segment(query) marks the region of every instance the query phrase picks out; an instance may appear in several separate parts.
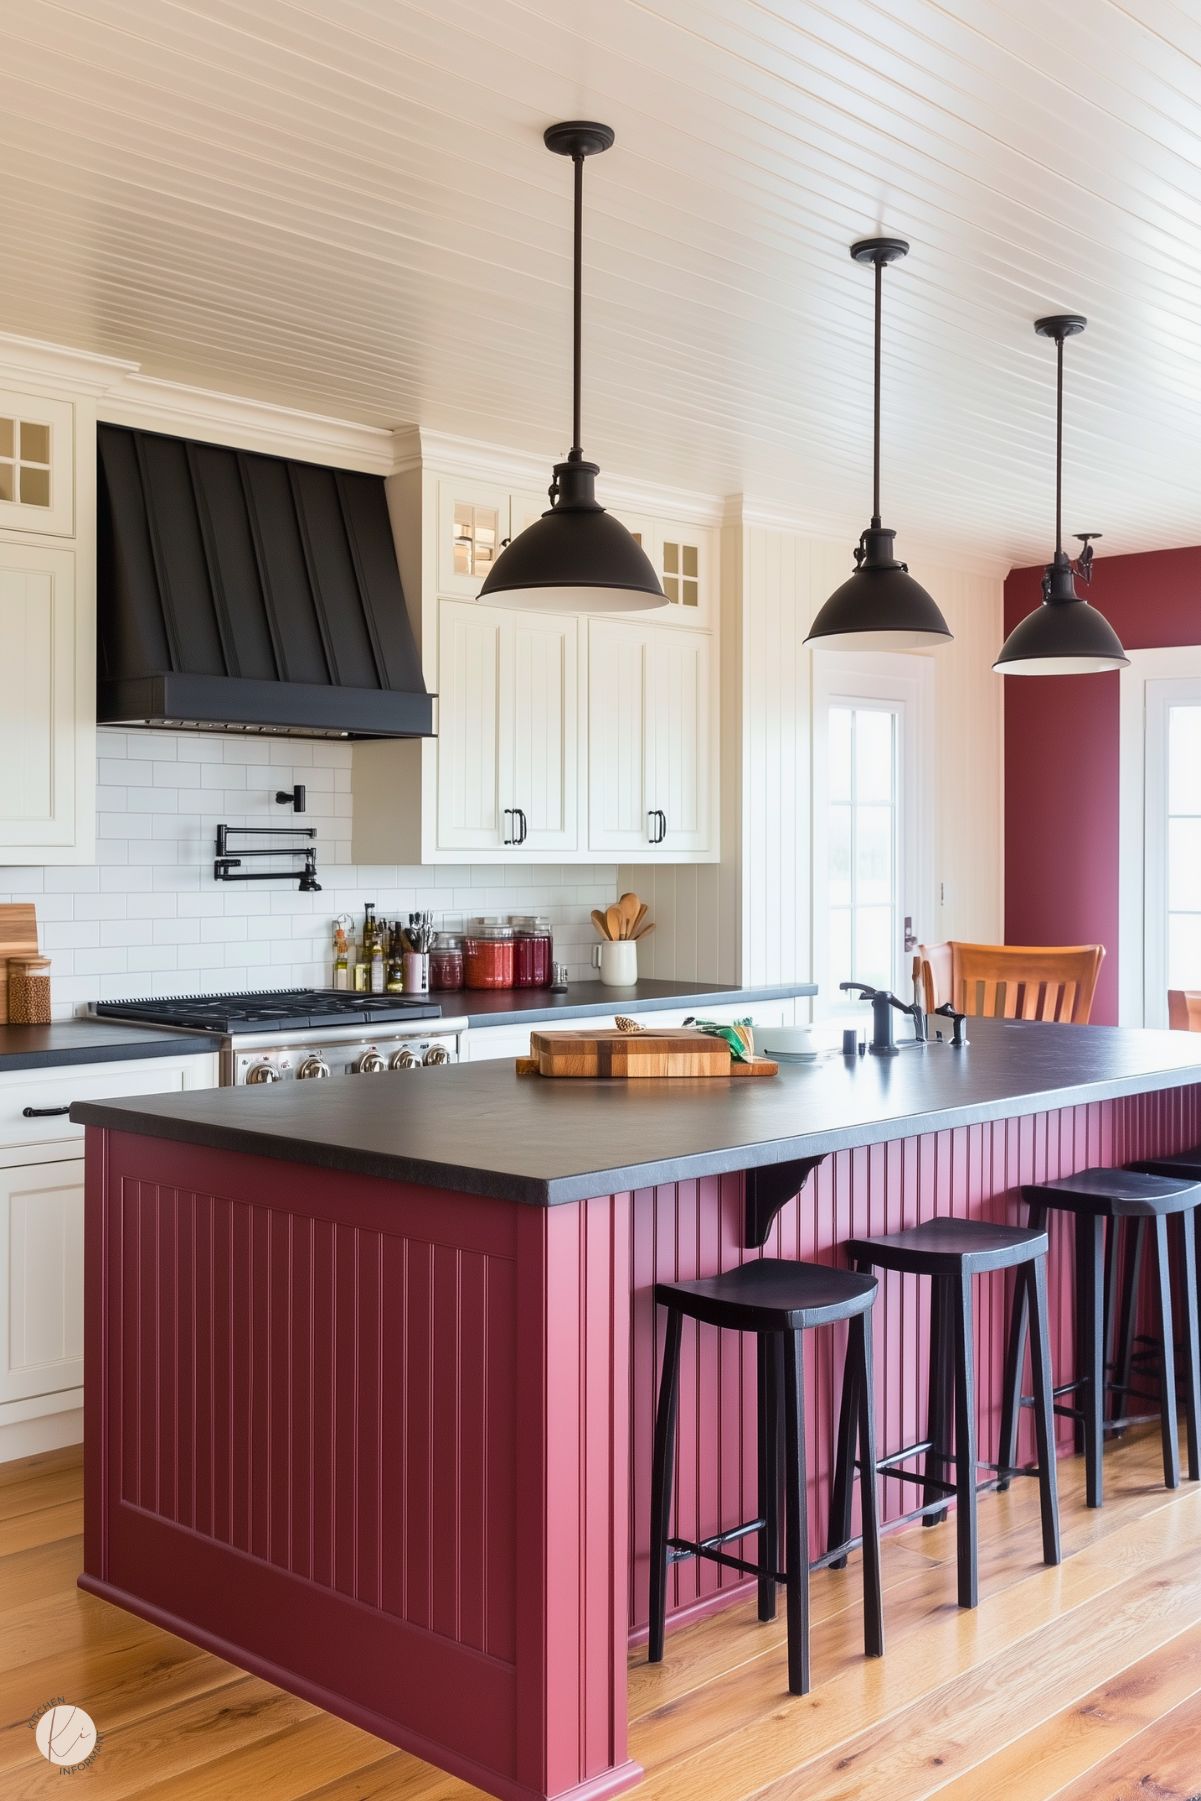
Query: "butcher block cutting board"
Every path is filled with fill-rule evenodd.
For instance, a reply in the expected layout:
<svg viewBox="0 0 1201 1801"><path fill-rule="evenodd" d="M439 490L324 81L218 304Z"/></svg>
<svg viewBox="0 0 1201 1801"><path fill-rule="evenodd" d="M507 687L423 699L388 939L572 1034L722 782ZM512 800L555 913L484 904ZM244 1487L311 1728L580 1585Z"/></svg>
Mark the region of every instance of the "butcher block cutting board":
<svg viewBox="0 0 1201 1801"><path fill-rule="evenodd" d="M711 1035L687 1029L649 1029L628 1033L616 1029L575 1033L567 1031L531 1033L530 1057L517 1060L517 1073L553 1077L603 1077L626 1078L772 1075L778 1073L778 1064L762 1058L747 1063L734 1060L725 1041Z"/></svg>

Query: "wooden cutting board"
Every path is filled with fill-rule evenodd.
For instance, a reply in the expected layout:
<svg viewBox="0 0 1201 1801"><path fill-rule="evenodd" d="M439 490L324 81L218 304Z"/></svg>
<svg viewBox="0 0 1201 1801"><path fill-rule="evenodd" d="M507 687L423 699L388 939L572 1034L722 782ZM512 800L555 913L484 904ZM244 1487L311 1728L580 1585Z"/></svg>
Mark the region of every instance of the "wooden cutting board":
<svg viewBox="0 0 1201 1801"><path fill-rule="evenodd" d="M612 1077L619 1078L682 1077L778 1074L778 1065L765 1058L749 1064L735 1061L725 1040L692 1030L661 1028L628 1033L610 1029L579 1034L565 1031L531 1033L530 1057L517 1060L517 1073L557 1077Z"/></svg>
<svg viewBox="0 0 1201 1801"><path fill-rule="evenodd" d="M6 1022L8 1017L7 992L7 958L16 956L39 954L35 905L31 903L0 904L0 1022Z"/></svg>

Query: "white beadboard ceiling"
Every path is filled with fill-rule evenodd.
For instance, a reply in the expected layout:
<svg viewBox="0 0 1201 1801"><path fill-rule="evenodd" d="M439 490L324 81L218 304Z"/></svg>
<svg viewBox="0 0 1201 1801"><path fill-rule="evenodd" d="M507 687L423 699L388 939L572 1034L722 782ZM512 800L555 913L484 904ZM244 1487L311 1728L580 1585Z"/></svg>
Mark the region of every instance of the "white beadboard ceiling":
<svg viewBox="0 0 1201 1801"><path fill-rule="evenodd" d="M1068 346L1066 529L1104 531L1101 553L1201 542L1201 16L1194 0L643 0L8 0L0 11L0 329L139 361L148 374L383 426L405 423L539 452L566 447L569 369L570 167L542 149L541 129L558 117L599 117L616 127L617 147L587 168L585 447L605 465L635 478L764 501L842 531L868 513L871 277L846 255L851 238L884 230L911 238L910 259L886 275L885 516L902 537L1031 562L1050 551L1054 350L1030 329L1040 312L1083 310L1091 328Z"/></svg>

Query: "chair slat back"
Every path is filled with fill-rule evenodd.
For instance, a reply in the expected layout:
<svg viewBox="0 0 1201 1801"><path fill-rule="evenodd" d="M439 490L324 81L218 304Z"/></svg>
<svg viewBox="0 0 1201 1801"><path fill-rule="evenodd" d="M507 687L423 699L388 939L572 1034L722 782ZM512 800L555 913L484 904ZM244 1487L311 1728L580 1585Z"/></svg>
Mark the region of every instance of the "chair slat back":
<svg viewBox="0 0 1201 1801"><path fill-rule="evenodd" d="M1049 947L981 945L949 940L943 945L921 947L922 979L928 1011L950 999L957 1010L975 1016L1085 1024L1089 1017L1105 947L1097 945ZM1199 993L1197 1028L1201 1030L1201 997Z"/></svg>
<svg viewBox="0 0 1201 1801"><path fill-rule="evenodd" d="M1201 1031L1201 991L1168 990L1168 1003L1169 1029L1189 1031Z"/></svg>

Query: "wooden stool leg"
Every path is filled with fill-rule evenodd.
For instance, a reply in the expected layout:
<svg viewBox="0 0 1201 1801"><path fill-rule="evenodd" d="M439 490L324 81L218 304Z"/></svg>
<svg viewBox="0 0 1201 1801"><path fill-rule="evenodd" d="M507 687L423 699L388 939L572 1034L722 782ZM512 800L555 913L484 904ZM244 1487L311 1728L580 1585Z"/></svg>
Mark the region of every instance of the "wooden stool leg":
<svg viewBox="0 0 1201 1801"><path fill-rule="evenodd" d="M1201 1351L1198 1312L1195 1211L1189 1210L1180 1215L1182 1250L1182 1277L1187 1386L1186 1399L1186 1414L1188 1457L1188 1472L1190 1481L1201 1480L1201 1432L1199 1428L1199 1410L1201 1406Z"/></svg>
<svg viewBox="0 0 1201 1801"><path fill-rule="evenodd" d="M956 1430L955 1457L956 1466L958 1595L960 1606L973 1608L978 1602L977 1456L974 1363L973 1276L965 1267L953 1289L953 1319L955 1415Z"/></svg>
<svg viewBox="0 0 1201 1801"><path fill-rule="evenodd" d="M810 1691L807 1472L804 1408L804 1370L803 1331L797 1330L784 1335L784 1388L786 1512L785 1521L789 1691L800 1696Z"/></svg>
<svg viewBox="0 0 1201 1801"><path fill-rule="evenodd" d="M1021 1415L1022 1377L1028 1328L1030 1290L1020 1267L1015 1273L1003 1379L1001 1428L998 1463L1009 1468L1017 1467ZM1028 1222L1032 1229L1042 1230L1046 1225L1047 1209L1033 1201L1029 1209ZM1010 1487L1010 1479L1002 1474L997 1483L997 1492L1004 1492Z"/></svg>
<svg viewBox="0 0 1201 1801"><path fill-rule="evenodd" d="M946 1278L932 1277L930 1296L930 1328L927 1435L934 1448L925 1457L925 1475L945 1480L948 1464L944 1454L949 1450L952 1382L951 1337L948 1317L950 1284ZM947 1509L924 1516L923 1526L931 1527L946 1521ZM927 1505L938 1498L938 1490L926 1486L922 1491L922 1505Z"/></svg>
<svg viewBox="0 0 1201 1801"><path fill-rule="evenodd" d="M1114 1376L1117 1385L1115 1404L1119 1417L1128 1413L1130 1398L1128 1392L1132 1377L1134 1348L1145 1239L1145 1220L1132 1218L1124 1222L1122 1232L1126 1247L1122 1276Z"/></svg>
<svg viewBox="0 0 1201 1801"><path fill-rule="evenodd" d="M882 1656L884 1647L876 1459L872 1314L870 1307L851 1321L851 1345L858 1368L857 1395L863 1561L863 1595L865 1655Z"/></svg>
<svg viewBox="0 0 1201 1801"><path fill-rule="evenodd" d="M1046 1258L1040 1255L1018 1272L1028 1290L1033 1318L1031 1356L1044 1563L1057 1566L1061 1560L1058 1508L1052 1381L1048 1318Z"/></svg>
<svg viewBox="0 0 1201 1801"><path fill-rule="evenodd" d="M1161 1361L1161 1432L1165 1486L1174 1490L1180 1482L1175 1377L1175 1353L1170 1265L1166 1216L1160 1215L1154 1219L1156 1262L1156 1284L1158 1301Z"/></svg>
<svg viewBox="0 0 1201 1801"><path fill-rule="evenodd" d="M780 1424L777 1347L774 1334L757 1334L758 1397L758 1514L767 1523L759 1536L761 1565L772 1572L779 1569L779 1448ZM758 1585L758 1616L761 1622L776 1618L776 1583L773 1576L761 1576Z"/></svg>
<svg viewBox="0 0 1201 1801"><path fill-rule="evenodd" d="M1103 1266L1103 1219L1082 1214L1076 1218L1076 1285L1077 1289L1078 1401L1084 1415L1082 1436L1085 1461L1086 1505L1092 1509L1103 1505L1102 1453L1103 1449L1102 1427L1104 1394Z"/></svg>
<svg viewBox="0 0 1201 1801"><path fill-rule="evenodd" d="M857 1427L860 1415L861 1359L857 1352L855 1324L851 1321L844 1367L837 1439L832 1479L827 1545L828 1552L845 1543L851 1536L852 1505ZM844 1569L848 1560L843 1556L829 1567Z"/></svg>
<svg viewBox="0 0 1201 1801"><path fill-rule="evenodd" d="M653 1446L648 1662L659 1662L663 1658L668 1564L667 1553L674 1464L682 1316L677 1309L669 1308L667 1312L662 1366Z"/></svg>

